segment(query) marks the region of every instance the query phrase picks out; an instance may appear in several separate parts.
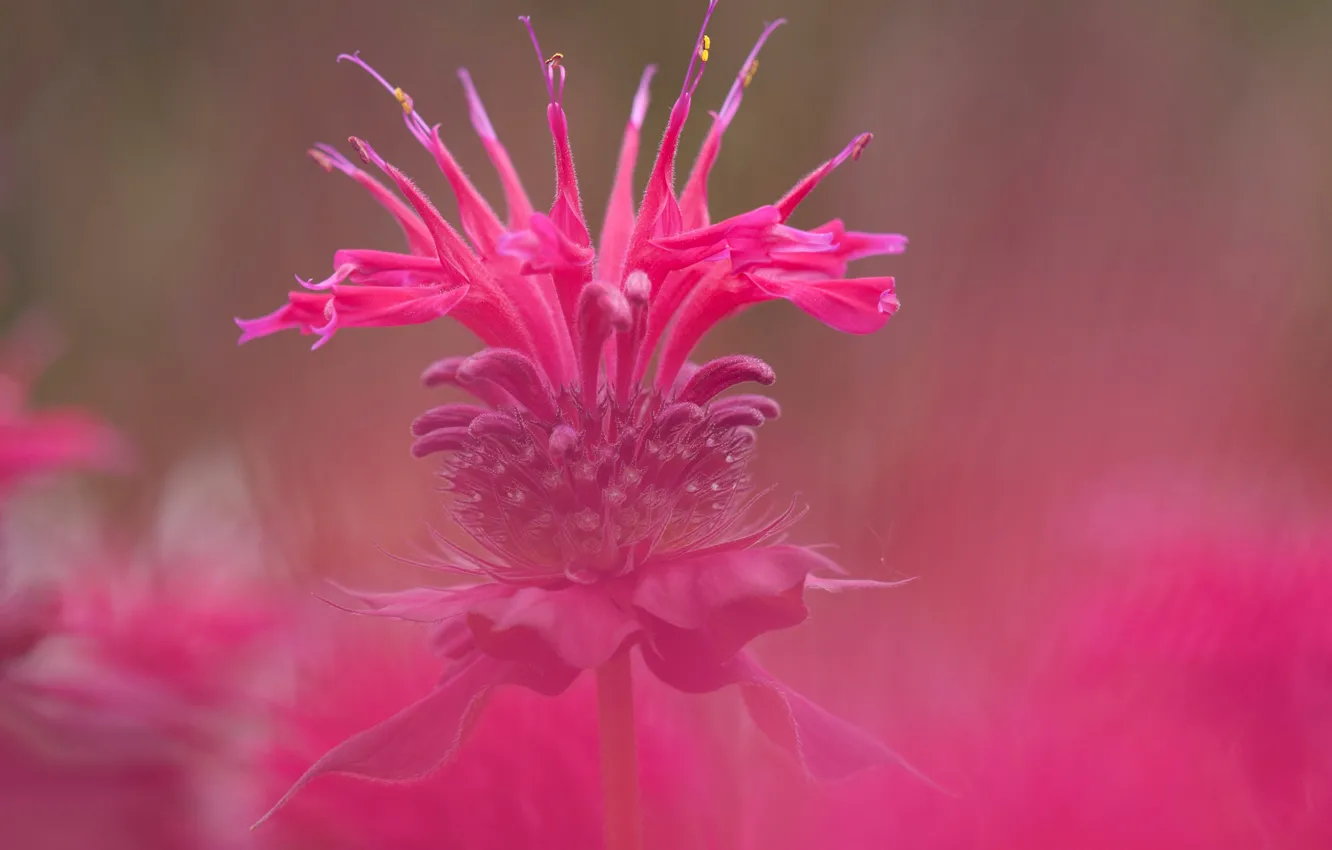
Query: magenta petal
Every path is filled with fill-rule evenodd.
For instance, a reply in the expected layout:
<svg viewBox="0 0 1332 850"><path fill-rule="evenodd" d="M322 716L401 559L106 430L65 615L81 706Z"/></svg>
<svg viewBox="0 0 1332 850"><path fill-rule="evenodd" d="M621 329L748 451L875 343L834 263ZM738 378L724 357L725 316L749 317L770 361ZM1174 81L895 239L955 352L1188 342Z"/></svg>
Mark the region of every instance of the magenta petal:
<svg viewBox="0 0 1332 850"><path fill-rule="evenodd" d="M389 592L366 592L353 590L336 585L340 590L365 605L363 609L352 609L354 613L387 617L422 623L432 623L466 613L472 605L479 601L507 595L508 587L493 583L448 587L421 587Z"/></svg>
<svg viewBox="0 0 1332 850"><path fill-rule="evenodd" d="M340 773L393 782L402 782L420 779L435 770L453 755L465 734L468 723L489 689L506 681L510 665L480 655L459 663L431 694L378 725L350 737L320 758L254 826L259 826L285 805L302 788L321 774Z"/></svg>
<svg viewBox="0 0 1332 850"><path fill-rule="evenodd" d="M906 764L899 756L862 729L835 716L770 675L744 653L732 659L731 665L750 716L767 737L797 758L810 776L822 780L840 779L869 768L890 763Z"/></svg>
<svg viewBox="0 0 1332 850"><path fill-rule="evenodd" d="M898 307L894 291L894 279L890 277L873 277L829 280L790 280L750 274L749 279L770 296L787 299L809 315L839 331L856 334L867 334L881 328Z"/></svg>
<svg viewBox="0 0 1332 850"><path fill-rule="evenodd" d="M657 649L667 663L687 665L691 657L704 664L720 664L761 633L796 626L809 615L803 600L804 581L811 570L828 568L828 561L817 553L801 547L785 545L724 552L646 567L634 591L634 605L670 628L655 624L647 626Z"/></svg>
<svg viewBox="0 0 1332 850"><path fill-rule="evenodd" d="M330 323L323 329L315 329L318 333L328 334L340 327L383 327L425 323L446 315L466 297L470 287L466 285L446 290L431 286L410 287L396 286L335 286Z"/></svg>
<svg viewBox="0 0 1332 850"><path fill-rule="evenodd" d="M243 344L251 340L289 329L298 329L304 334L312 333L314 327L323 325L328 319L327 311L332 301L333 295L327 292L311 292L297 291L288 293L288 303L269 314L255 319L234 319L242 333L237 344Z"/></svg>
<svg viewBox="0 0 1332 850"><path fill-rule="evenodd" d="M643 569L632 599L636 606L678 628L699 629L707 627L712 620L735 605L777 599L793 591L802 589L806 575L814 570L830 568L827 558L812 550L794 545L781 545L712 555L652 565Z"/></svg>
<svg viewBox="0 0 1332 850"><path fill-rule="evenodd" d="M523 587L502 598L483 600L470 608L469 623L481 650L496 657L522 662L539 667L557 663L580 669L595 668L606 662L639 627L638 621L599 587L573 585L553 590L537 587Z"/></svg>

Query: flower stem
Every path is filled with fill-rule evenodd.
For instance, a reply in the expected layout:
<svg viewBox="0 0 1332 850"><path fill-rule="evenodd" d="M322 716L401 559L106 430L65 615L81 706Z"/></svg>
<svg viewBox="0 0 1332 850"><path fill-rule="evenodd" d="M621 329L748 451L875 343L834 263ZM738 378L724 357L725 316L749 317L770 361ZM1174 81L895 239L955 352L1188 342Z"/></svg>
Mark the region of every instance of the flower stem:
<svg viewBox="0 0 1332 850"><path fill-rule="evenodd" d="M639 808L639 783L636 748L630 656L628 648L624 648L596 671L605 823L606 850L641 850L641 830Z"/></svg>

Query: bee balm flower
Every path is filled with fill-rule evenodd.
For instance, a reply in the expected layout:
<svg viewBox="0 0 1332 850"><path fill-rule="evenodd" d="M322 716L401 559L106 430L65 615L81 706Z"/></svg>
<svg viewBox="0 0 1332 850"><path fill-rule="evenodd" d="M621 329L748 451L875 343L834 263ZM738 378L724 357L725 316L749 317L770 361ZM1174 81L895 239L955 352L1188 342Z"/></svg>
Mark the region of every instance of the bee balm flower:
<svg viewBox="0 0 1332 850"><path fill-rule="evenodd" d="M707 180L725 133L757 68L757 52L781 20L767 27L734 80L681 193L672 184L678 142L712 46L701 31L639 207L633 211L631 180L653 69L645 71L635 96L600 239L594 247L582 207L562 100L566 76L562 55L544 56L528 23L549 98L547 114L556 154L556 196L548 213L534 210L466 72L460 72L475 128L500 176L509 210L503 222L477 191L410 97L355 56L343 56L377 78L401 105L406 126L435 159L458 200L464 240L407 177L360 138L350 141L362 160L384 174L407 202L327 145L310 152L319 165L351 176L394 216L407 238L408 252L337 251L332 275L291 294L287 304L267 317L239 322L244 341L290 327L315 336L320 347L341 328L421 323L449 314L478 335L487 347L476 355L443 359L424 371L426 386L459 386L478 401L437 406L413 422L415 456L444 455L452 517L477 545L453 547L446 569L468 576L474 584L360 596L370 613L430 623L435 648L449 668L433 694L328 752L296 785L330 770L401 781L425 774L449 756L488 689L514 683L548 694L563 692L584 669L628 679L627 649L637 647L650 671L676 689L703 693L736 683L758 725L818 777L836 777L893 757L881 744L774 680L743 651L752 638L805 620L804 590L880 584L839 579L836 565L810 548L770 542L799 518L794 506L771 516L755 512L762 497L747 471L758 427L779 414L778 404L763 394L720 395L742 383L773 384L773 370L757 358L736 355L695 366L687 361L698 340L718 321L756 303L782 298L835 329L864 334L880 328L898 307L891 277L846 277L850 260L905 250L903 236L848 231L839 220L805 231L786 223L799 202L840 164L861 154L871 137L863 133L774 202L714 223L707 204ZM615 715L627 706L607 696L602 714ZM624 682L605 691L628 695Z"/></svg>

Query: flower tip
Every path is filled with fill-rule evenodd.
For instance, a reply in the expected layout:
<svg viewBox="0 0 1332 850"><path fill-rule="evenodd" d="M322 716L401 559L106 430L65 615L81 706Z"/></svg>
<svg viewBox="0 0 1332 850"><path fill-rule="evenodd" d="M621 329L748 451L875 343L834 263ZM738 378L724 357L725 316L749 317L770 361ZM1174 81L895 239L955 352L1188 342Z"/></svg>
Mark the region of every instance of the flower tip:
<svg viewBox="0 0 1332 850"><path fill-rule="evenodd" d="M651 281L647 274L639 268L630 273L627 277L624 284L624 294L627 301L636 308L644 308L650 300L651 294Z"/></svg>
<svg viewBox="0 0 1332 850"><path fill-rule="evenodd" d="M382 167L381 163L382 161L372 147L366 142L358 137L352 136L348 138L348 142L365 164L373 164Z"/></svg>
<svg viewBox="0 0 1332 850"><path fill-rule="evenodd" d="M858 160L865 149L873 139L873 134L866 132L856 137L853 142L850 155L853 160Z"/></svg>
<svg viewBox="0 0 1332 850"><path fill-rule="evenodd" d="M255 326L257 320L249 320L238 317L233 317L233 320L237 327L241 330L241 334L237 341L237 345L240 346L265 334Z"/></svg>
<svg viewBox="0 0 1332 850"><path fill-rule="evenodd" d="M331 173L334 168L334 164L330 157L322 151L316 148L311 148L307 150L307 155L326 171Z"/></svg>
<svg viewBox="0 0 1332 850"><path fill-rule="evenodd" d="M889 316L893 315L900 307L900 302L893 289L890 288L883 291L880 296L878 303L878 311Z"/></svg>
<svg viewBox="0 0 1332 850"><path fill-rule="evenodd" d="M645 119L650 99L650 84L657 71L657 66L651 63L644 70L641 76L639 85L632 104L630 122L636 128L641 128Z"/></svg>
<svg viewBox="0 0 1332 850"><path fill-rule="evenodd" d="M463 85L469 109L469 117L474 129L483 140L490 142L497 142L497 134L492 125L469 73L466 68L459 68L457 74Z"/></svg>

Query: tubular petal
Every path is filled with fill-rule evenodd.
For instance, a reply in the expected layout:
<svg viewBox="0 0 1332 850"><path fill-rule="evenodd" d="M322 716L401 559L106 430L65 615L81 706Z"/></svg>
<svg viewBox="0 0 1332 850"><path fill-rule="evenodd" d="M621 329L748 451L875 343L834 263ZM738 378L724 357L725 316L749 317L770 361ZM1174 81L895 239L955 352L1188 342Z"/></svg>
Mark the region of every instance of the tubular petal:
<svg viewBox="0 0 1332 850"><path fill-rule="evenodd" d="M439 406L431 409L417 417L411 425L411 433L416 436L421 436L438 428L467 426L480 415L486 413L487 409L475 405L460 403L453 403Z"/></svg>
<svg viewBox="0 0 1332 850"><path fill-rule="evenodd" d="M699 368L679 393L678 400L701 404L705 404L720 393L739 383L754 382L768 387L775 382L775 373L769 365L757 358L745 355L734 355L713 360Z"/></svg>
<svg viewBox="0 0 1332 850"><path fill-rule="evenodd" d="M465 387L480 382L488 383L503 390L540 417L554 419L556 414L550 398L550 390L541 379L533 362L520 352L508 349L488 348L468 358L460 365L457 376Z"/></svg>
<svg viewBox="0 0 1332 850"><path fill-rule="evenodd" d="M467 296L469 287L465 286L447 290L429 287L334 286L332 298L328 303L328 322L311 330L321 336L315 347L322 345L339 329L345 327L383 327L425 323L449 314Z"/></svg>
<svg viewBox="0 0 1332 850"><path fill-rule="evenodd" d="M512 230L525 228L533 209L532 205L508 154L506 149L499 141L469 74L466 69L459 69L458 75L463 85L468 103L470 119L501 181L508 208L508 228Z"/></svg>
<svg viewBox="0 0 1332 850"><path fill-rule="evenodd" d="M628 302L618 288L613 288L605 284L594 282L584 287L581 293L577 310L578 322L578 339L580 363L580 383L583 405L589 409L596 406L599 368L603 346L614 331L627 331L631 325L632 317Z"/></svg>
<svg viewBox="0 0 1332 850"><path fill-rule="evenodd" d="M602 279L618 284L623 273L625 255L634 224L633 193L632 186L634 169L639 149L641 130L649 99L650 83L656 71L656 65L649 65L642 74L624 134L611 193L599 240L598 273Z"/></svg>
<svg viewBox="0 0 1332 850"><path fill-rule="evenodd" d="M777 206L782 212L783 220L789 217L794 210L813 189L834 170L849 158L857 159L873 137L871 133L862 133L843 149L838 155L822 164L799 182L781 199L777 202Z"/></svg>
<svg viewBox="0 0 1332 850"><path fill-rule="evenodd" d="M789 281L755 274L747 277L770 297L783 298L790 301L810 316L839 331L856 334L870 333L882 327L897 308L893 277L876 277L806 281Z"/></svg>
<svg viewBox="0 0 1332 850"><path fill-rule="evenodd" d="M254 319L235 318L235 322L242 332L238 342L240 344L287 329L299 329L302 334L314 333L313 328L327 322L326 311L333 298L333 293L317 293L296 291L288 293L288 303L270 314Z"/></svg>

